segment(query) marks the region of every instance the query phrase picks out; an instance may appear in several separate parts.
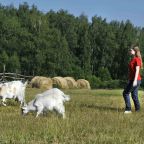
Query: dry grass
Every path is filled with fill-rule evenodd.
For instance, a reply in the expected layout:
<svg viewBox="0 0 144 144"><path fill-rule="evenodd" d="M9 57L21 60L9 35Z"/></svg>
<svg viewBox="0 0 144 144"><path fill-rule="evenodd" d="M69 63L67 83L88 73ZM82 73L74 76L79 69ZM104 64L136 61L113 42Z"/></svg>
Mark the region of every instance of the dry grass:
<svg viewBox="0 0 144 144"><path fill-rule="evenodd" d="M88 81L84 79L79 79L75 82L77 82L77 87L81 89L91 89L89 81Z"/></svg>
<svg viewBox="0 0 144 144"><path fill-rule="evenodd" d="M68 88L72 89L76 89L77 87L77 83L73 77L65 77L63 78L67 81L68 87Z"/></svg>
<svg viewBox="0 0 144 144"><path fill-rule="evenodd" d="M30 85L34 88L38 88L47 89L51 89L53 86L52 79L47 77L37 76L36 76L31 80Z"/></svg>
<svg viewBox="0 0 144 144"><path fill-rule="evenodd" d="M57 77L53 77L52 79L53 83L54 86L60 88L64 89L68 89L69 88L68 85L67 80L62 77L58 76Z"/></svg>
<svg viewBox="0 0 144 144"><path fill-rule="evenodd" d="M66 103L66 111L67 119L63 120L62 118L57 116L53 111L44 116L40 116L39 118L35 118L35 113L31 113L24 117L21 116L19 106L15 101L9 101L8 104L12 106L2 107L1 105L0 110L0 144L143 144L144 138L144 131L143 127L144 121L144 109L143 100L141 97L141 104L142 108L139 113L135 113L133 108L133 113L128 115L123 115L123 108L124 104L122 96L121 97L122 90L65 90L65 93L71 95L71 101ZM27 101L31 100L35 94L44 91L40 89L34 89L28 88L26 92L26 96ZM142 96L142 92L141 90L140 96Z"/></svg>

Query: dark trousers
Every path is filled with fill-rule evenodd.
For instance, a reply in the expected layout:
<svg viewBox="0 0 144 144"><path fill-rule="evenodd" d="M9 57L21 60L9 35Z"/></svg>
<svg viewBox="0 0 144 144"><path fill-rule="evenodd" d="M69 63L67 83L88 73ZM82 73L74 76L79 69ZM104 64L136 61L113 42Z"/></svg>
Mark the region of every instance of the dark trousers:
<svg viewBox="0 0 144 144"><path fill-rule="evenodd" d="M135 109L136 111L140 110L140 105L138 97L138 89L141 83L141 82L139 79L137 82L137 86L134 86L133 88L133 81L131 80L129 80L123 92L123 95L125 103L125 110L130 111L131 111L130 95L129 97L130 94L130 92L134 103Z"/></svg>

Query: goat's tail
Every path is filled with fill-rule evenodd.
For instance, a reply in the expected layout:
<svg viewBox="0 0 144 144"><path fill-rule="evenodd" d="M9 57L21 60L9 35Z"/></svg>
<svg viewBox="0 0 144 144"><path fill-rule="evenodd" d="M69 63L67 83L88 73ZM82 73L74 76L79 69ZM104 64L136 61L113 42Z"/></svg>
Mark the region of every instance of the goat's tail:
<svg viewBox="0 0 144 144"><path fill-rule="evenodd" d="M64 93L63 98L64 96L64 101L70 101L70 96L69 95L65 95Z"/></svg>

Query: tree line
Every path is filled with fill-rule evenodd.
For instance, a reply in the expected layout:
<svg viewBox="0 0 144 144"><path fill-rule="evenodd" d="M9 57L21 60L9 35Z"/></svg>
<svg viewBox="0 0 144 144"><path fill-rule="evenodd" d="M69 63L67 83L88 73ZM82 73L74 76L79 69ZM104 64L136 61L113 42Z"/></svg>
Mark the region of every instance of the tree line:
<svg viewBox="0 0 144 144"><path fill-rule="evenodd" d="M88 19L86 15L82 14L77 17L67 11L62 9L56 12L51 10L46 13L39 11L35 5L30 7L26 2L19 5L19 8L15 8L13 5L5 6L0 5L0 71L3 72L3 65L5 65L7 72L14 72L16 71L22 74L29 75L39 75L51 77L58 76L71 76L76 79L83 78L93 80L99 80L103 81L114 80L123 80L127 79L128 70L127 67L129 59L128 52L132 45L136 45L140 46L141 52L144 53L144 28L134 26L129 20L120 22L115 20L108 23L105 18L100 17L96 15L92 17L91 22Z"/></svg>

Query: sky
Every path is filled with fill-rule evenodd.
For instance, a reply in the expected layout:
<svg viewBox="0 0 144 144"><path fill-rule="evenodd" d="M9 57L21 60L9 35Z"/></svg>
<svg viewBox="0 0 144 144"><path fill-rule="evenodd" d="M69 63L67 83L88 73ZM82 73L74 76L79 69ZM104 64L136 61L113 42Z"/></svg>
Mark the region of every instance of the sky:
<svg viewBox="0 0 144 144"><path fill-rule="evenodd" d="M27 2L30 7L34 4L38 9L39 10L45 13L51 10L55 11L59 11L61 9L69 11L67 12L74 15L75 16L79 16L82 14L86 15L90 21L93 16L99 16L108 21L106 22L109 22L113 20L116 20L120 22L123 21L130 20L133 25L139 27L144 27L144 0L0 0L0 4L5 6L14 5L17 9L19 6L19 4L24 4L22 3Z"/></svg>

